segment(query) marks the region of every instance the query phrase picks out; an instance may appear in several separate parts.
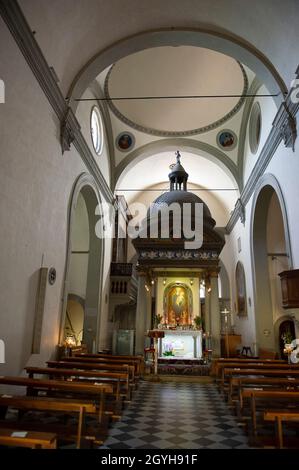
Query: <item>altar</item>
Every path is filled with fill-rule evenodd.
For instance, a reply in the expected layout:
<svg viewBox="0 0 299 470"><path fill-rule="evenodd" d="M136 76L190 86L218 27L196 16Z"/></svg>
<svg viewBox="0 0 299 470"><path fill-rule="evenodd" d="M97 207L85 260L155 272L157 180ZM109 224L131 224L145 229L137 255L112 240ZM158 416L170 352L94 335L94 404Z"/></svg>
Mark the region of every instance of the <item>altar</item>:
<svg viewBox="0 0 299 470"><path fill-rule="evenodd" d="M202 358L202 331L189 329L190 330L176 329L164 329L164 338L159 338L158 355L159 357L168 358L182 358L187 359Z"/></svg>

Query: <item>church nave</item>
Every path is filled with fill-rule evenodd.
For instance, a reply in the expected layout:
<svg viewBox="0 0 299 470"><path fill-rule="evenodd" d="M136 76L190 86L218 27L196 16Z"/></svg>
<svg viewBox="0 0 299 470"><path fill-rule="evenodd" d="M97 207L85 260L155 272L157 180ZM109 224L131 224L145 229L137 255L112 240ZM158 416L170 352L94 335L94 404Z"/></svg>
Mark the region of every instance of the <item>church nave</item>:
<svg viewBox="0 0 299 470"><path fill-rule="evenodd" d="M238 424L235 416L222 397L213 383L183 382L164 382L158 383L143 381L140 386L133 400L124 413L121 421L113 425L105 442L101 449L241 449L248 449L248 440L243 430Z"/></svg>

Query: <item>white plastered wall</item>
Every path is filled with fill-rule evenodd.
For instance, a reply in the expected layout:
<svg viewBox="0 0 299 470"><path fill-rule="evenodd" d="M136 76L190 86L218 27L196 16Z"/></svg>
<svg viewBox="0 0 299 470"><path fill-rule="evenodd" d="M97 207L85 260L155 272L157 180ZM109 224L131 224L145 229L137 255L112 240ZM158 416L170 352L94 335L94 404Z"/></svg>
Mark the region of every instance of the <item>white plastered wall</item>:
<svg viewBox="0 0 299 470"><path fill-rule="evenodd" d="M43 365L53 354L58 343L60 326L68 226L68 213L72 190L76 179L86 169L80 157L73 147L63 155L61 151L59 123L49 103L8 30L0 19L0 38L1 76L6 86L6 103L0 105L0 159L1 163L0 182L0 210L1 232L0 269L0 294L1 302L0 325L0 337L5 341L6 364L0 364L1 374L20 374L25 365L32 364ZM42 329L40 354L31 354L38 272L41 266L57 268L57 279L53 286L47 284ZM104 277L107 276L110 252L108 243L108 254L105 260Z"/></svg>

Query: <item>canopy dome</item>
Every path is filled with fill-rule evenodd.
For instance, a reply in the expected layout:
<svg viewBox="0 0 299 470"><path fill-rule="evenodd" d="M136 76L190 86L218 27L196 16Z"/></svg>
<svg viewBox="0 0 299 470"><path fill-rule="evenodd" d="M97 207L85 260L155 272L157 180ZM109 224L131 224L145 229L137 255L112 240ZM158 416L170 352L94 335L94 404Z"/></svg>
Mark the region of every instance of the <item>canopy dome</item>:
<svg viewBox="0 0 299 470"><path fill-rule="evenodd" d="M169 206L175 203L179 204L182 212L185 204L191 204L191 220L196 216L195 204L203 204L203 221L204 225L208 225L213 228L216 224L207 205L195 194L187 191L187 186L188 174L181 164L180 159L181 157L179 151L176 151L177 159L176 164L170 166L171 170L168 176L170 181L170 191L166 192L158 197L151 205L150 210L149 208L147 219L157 216L159 212L163 215L163 207L168 213L168 206ZM181 189L182 185L184 189Z"/></svg>

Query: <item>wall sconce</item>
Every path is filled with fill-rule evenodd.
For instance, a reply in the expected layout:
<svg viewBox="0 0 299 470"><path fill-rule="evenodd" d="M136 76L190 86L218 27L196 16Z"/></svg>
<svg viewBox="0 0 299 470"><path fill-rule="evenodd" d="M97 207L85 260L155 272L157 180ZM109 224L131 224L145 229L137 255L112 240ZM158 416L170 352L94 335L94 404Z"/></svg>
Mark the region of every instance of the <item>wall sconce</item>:
<svg viewBox="0 0 299 470"><path fill-rule="evenodd" d="M151 284L154 285L155 281L153 280L151 280Z"/></svg>
<svg viewBox="0 0 299 470"><path fill-rule="evenodd" d="M190 281L190 285L192 286L194 282L193 278L191 278Z"/></svg>
<svg viewBox="0 0 299 470"><path fill-rule="evenodd" d="M166 283L166 278L164 278L163 280L163 284L165 287Z"/></svg>
<svg viewBox="0 0 299 470"><path fill-rule="evenodd" d="M149 288L147 284L145 284L145 288L147 291L148 292L149 292Z"/></svg>
<svg viewBox="0 0 299 470"><path fill-rule="evenodd" d="M211 290L211 286L210 288L209 286L207 290L209 294L210 293L212 289Z"/></svg>

